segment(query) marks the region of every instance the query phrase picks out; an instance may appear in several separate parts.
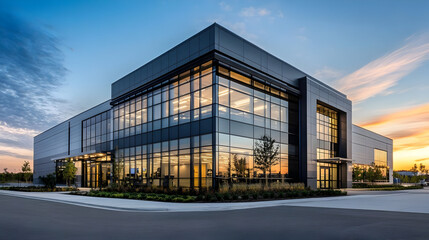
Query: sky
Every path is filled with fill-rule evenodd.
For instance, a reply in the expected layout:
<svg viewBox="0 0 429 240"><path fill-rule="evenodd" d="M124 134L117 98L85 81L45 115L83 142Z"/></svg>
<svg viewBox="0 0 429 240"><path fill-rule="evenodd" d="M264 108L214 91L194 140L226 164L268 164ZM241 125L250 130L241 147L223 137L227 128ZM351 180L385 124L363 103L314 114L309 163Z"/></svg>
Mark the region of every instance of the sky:
<svg viewBox="0 0 429 240"><path fill-rule="evenodd" d="M429 13L429 1L408 0L382 1L373 0L369 1L192 1L94 1L58 1L0 0L0 172L4 169L17 172L24 161L33 159L33 136L81 112L110 98L110 87L112 83L215 22L220 24L283 60L346 94L353 102L353 123L394 139L394 170L409 169L416 163L429 165Z"/></svg>

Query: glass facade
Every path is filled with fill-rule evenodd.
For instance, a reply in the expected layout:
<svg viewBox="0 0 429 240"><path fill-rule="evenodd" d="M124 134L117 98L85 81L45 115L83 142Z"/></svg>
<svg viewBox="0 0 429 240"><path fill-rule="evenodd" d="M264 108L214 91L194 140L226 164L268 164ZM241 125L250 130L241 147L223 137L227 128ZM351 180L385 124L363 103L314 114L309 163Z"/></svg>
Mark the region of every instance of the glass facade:
<svg viewBox="0 0 429 240"><path fill-rule="evenodd" d="M117 105L113 108L115 158L114 169L115 180L137 184L148 184L167 187L211 187L213 172L212 162L213 144L213 95L214 90L213 81L214 75L211 61L177 75L166 81L141 92L141 95Z"/></svg>
<svg viewBox="0 0 429 240"><path fill-rule="evenodd" d="M375 149L374 150L374 163L376 166L383 167L387 167L387 152L383 150Z"/></svg>
<svg viewBox="0 0 429 240"><path fill-rule="evenodd" d="M104 112L82 121L82 152L94 151L98 152L110 150L111 146L110 147L111 137L111 111L106 111Z"/></svg>
<svg viewBox="0 0 429 240"><path fill-rule="evenodd" d="M210 61L182 72L162 82L139 91L133 97L113 104L112 118L109 111L102 113L82 122L82 151L92 151L101 152L110 150L113 155L98 159L85 160L82 165L86 186L103 186L110 181L127 183L137 185L150 185L167 187L198 188L212 187L215 179L219 184L225 181L235 181L258 182L266 179L263 173L254 166L253 151L255 141L265 135L274 139L279 149L279 161L267 174L270 181L299 181L298 136L298 98L287 93L285 89L273 86L267 82L256 80L234 71L215 65ZM110 136L114 137L112 147L102 145L112 140Z"/></svg>
<svg viewBox="0 0 429 240"><path fill-rule="evenodd" d="M359 164L357 163L353 164L353 182L366 182L370 181L383 182L389 182L389 169L387 159L387 151L382 150L378 149L374 149L374 155L373 164ZM368 175L372 171L375 176L371 181Z"/></svg>
<svg viewBox="0 0 429 240"><path fill-rule="evenodd" d="M317 103L317 114L316 112L317 120L317 160L325 160L333 158L338 157L338 112L323 105ZM338 180L339 172L339 165L335 163L323 162L318 161L317 166L317 188L338 188L339 184L339 178Z"/></svg>
<svg viewBox="0 0 429 240"><path fill-rule="evenodd" d="M317 150L317 159L327 159L335 157L338 157L338 113L334 110L319 104L317 104L317 144L318 142Z"/></svg>
<svg viewBox="0 0 429 240"><path fill-rule="evenodd" d="M280 150L280 159L279 164L272 166L268 174L271 181L298 181L298 103L296 98L279 89L275 88L267 83L260 82L225 68L219 67L216 87L218 92L217 107L217 150L216 177L219 182L231 181L235 182L244 181L258 182L265 178L262 172L254 166L253 155L253 150L255 142L264 135L269 136L275 140Z"/></svg>

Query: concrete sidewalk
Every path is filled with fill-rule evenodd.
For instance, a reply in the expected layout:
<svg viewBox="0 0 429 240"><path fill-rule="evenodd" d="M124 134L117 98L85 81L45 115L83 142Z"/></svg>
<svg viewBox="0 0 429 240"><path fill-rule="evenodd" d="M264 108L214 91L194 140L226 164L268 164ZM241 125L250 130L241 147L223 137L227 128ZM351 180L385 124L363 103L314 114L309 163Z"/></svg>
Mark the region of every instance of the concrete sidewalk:
<svg viewBox="0 0 429 240"><path fill-rule="evenodd" d="M211 211L222 211L283 206L293 206L312 207L333 208L350 209L373 210L418 213L429 213L429 189L423 189L419 190L410 190L391 192L377 192L380 194L363 194L350 196L314 198L252 202L226 203L176 203L126 199L104 198L72 195L57 192L51 193L29 192L21 192L0 190L0 195L5 195L33 199L49 201L107 210L137 212L188 212Z"/></svg>

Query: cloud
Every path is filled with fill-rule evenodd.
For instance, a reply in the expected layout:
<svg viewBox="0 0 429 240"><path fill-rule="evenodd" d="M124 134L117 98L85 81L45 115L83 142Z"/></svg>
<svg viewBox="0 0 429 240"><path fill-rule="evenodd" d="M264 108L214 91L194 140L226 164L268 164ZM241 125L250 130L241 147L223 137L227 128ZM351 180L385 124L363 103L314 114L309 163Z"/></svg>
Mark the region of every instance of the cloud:
<svg viewBox="0 0 429 240"><path fill-rule="evenodd" d="M392 112L372 119L359 125L363 127L386 136L393 138L394 144L393 143L395 169L408 169L416 161L426 161L429 156L429 103L426 103L409 107L406 109L400 109Z"/></svg>
<svg viewBox="0 0 429 240"><path fill-rule="evenodd" d="M232 9L232 7L228 4L224 2L220 2L219 5L220 6L222 10L227 11L231 11Z"/></svg>
<svg viewBox="0 0 429 240"><path fill-rule="evenodd" d="M394 139L394 151L405 151L420 150L429 147L429 103L409 107L408 109L402 109L370 120L364 123L358 124L361 126ZM412 158L416 159L426 157L418 155ZM427 154L429 157L429 152Z"/></svg>
<svg viewBox="0 0 429 240"><path fill-rule="evenodd" d="M264 8L247 7L247 8L242 9L241 13L240 11L240 16L245 17L261 17L270 15L271 13L268 9Z"/></svg>
<svg viewBox="0 0 429 240"><path fill-rule="evenodd" d="M338 79L344 74L341 71L325 66L321 69L316 71L313 75L313 77L323 81L329 81L327 82Z"/></svg>
<svg viewBox="0 0 429 240"><path fill-rule="evenodd" d="M34 129L42 129L51 124L58 121L58 113L55 104L62 103L62 100L54 96L55 90L62 84L66 70L63 64L63 56L62 52L59 48L59 42L57 38L42 29L39 29L11 15L0 13L0 117L0 121L5 122L10 126L24 128L30 126Z"/></svg>
<svg viewBox="0 0 429 240"><path fill-rule="evenodd" d="M67 71L63 64L63 56L58 38L46 30L34 26L11 15L0 12L0 163L1 167L16 166L21 165L22 161L32 159L33 137L42 130L57 123L64 118L64 101L54 95L56 91L62 84Z"/></svg>
<svg viewBox="0 0 429 240"><path fill-rule="evenodd" d="M386 90L388 94L393 93L391 88L396 85L399 80L410 73L421 65L425 61L429 58L429 34L424 34L413 36L407 39L407 43L400 48L392 52L369 63L358 70L344 77L336 82L336 87L341 91L347 94L350 99L356 103L358 103L374 96L386 94Z"/></svg>
<svg viewBox="0 0 429 240"><path fill-rule="evenodd" d="M413 161L418 162L428 161L429 159L429 158L420 158L422 159L417 159Z"/></svg>

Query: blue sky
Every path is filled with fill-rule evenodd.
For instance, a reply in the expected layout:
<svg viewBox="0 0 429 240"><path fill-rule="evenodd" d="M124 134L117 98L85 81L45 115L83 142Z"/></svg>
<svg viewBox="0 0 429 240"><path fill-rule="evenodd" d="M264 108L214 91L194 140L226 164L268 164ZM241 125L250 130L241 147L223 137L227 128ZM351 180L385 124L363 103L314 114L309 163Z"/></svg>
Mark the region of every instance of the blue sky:
<svg viewBox="0 0 429 240"><path fill-rule="evenodd" d="M42 102L41 107L32 113L29 108L18 111L15 105L22 104L16 101L1 101L0 123L0 168L18 169L24 159L32 159L32 136L68 118L109 98L111 83L149 61L212 23L217 22L280 58L326 83L347 93L354 101L353 122L392 137L399 143L395 151L404 169L416 161L423 162L429 150L424 140L429 140L429 132L420 137L418 129L429 129L425 121L429 119L429 77L429 24L429 1L188 1L25 1L0 1L0 6L4 29L0 36L5 44L2 49L15 50L0 52L0 61L21 72L0 75L3 82L0 99L16 99L12 96L30 92L42 97L30 97L30 102L35 106ZM15 84L23 73L33 75L34 66L38 66L40 79L36 82L29 76L23 84ZM28 54L19 58L15 57L22 49L15 39L22 39ZM410 116L408 110L415 114L416 121L411 125L404 116ZM396 121L386 120L386 116L398 116ZM32 124L28 119L43 119L37 124ZM27 31L34 35L21 36ZM31 65L24 65L29 61L33 61ZM44 81L50 84L39 84Z"/></svg>

